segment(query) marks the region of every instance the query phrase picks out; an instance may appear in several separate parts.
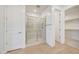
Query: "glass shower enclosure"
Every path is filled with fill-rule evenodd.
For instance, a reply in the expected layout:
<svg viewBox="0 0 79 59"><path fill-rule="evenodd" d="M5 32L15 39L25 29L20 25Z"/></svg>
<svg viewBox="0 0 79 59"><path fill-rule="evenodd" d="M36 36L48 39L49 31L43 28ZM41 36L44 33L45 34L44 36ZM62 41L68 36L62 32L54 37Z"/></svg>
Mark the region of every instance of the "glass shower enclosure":
<svg viewBox="0 0 79 59"><path fill-rule="evenodd" d="M27 45L31 44L42 41L45 41L46 37L46 28L45 24L46 26L46 22L45 18L43 18L32 16L27 16L26 29L26 44L29 44Z"/></svg>

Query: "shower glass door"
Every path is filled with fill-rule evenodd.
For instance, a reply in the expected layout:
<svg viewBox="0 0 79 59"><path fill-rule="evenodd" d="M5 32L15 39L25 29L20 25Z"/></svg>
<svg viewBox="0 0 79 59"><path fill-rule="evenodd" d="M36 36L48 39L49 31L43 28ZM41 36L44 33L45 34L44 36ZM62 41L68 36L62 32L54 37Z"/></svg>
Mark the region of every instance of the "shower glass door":
<svg viewBox="0 0 79 59"><path fill-rule="evenodd" d="M29 44L35 43L40 41L45 40L45 22L44 18L35 17L31 16L27 16L26 31L26 43Z"/></svg>

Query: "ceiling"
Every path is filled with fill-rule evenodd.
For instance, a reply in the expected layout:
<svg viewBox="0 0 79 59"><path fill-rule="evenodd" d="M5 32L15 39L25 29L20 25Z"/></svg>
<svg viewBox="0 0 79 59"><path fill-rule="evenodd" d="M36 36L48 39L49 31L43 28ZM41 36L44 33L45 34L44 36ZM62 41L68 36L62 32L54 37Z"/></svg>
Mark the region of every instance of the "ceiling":
<svg viewBox="0 0 79 59"><path fill-rule="evenodd" d="M61 8L65 8L70 5L56 5Z"/></svg>
<svg viewBox="0 0 79 59"><path fill-rule="evenodd" d="M46 11L46 7L47 8L52 5L26 5L26 12L28 13L37 14L41 14L45 9ZM54 5L52 6L56 6L62 9L64 9L68 7L70 5Z"/></svg>
<svg viewBox="0 0 79 59"><path fill-rule="evenodd" d="M31 13L39 14L43 12L44 10L50 6L51 5L26 5L26 12Z"/></svg>

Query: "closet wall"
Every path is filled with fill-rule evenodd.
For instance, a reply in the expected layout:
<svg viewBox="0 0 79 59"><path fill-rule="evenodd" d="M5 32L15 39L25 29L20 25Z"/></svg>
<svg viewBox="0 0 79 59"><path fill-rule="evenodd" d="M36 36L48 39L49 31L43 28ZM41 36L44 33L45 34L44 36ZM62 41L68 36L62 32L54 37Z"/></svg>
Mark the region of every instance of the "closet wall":
<svg viewBox="0 0 79 59"><path fill-rule="evenodd" d="M65 32L66 40L67 44L74 47L79 48L79 6L74 6L70 8L65 11L66 18L65 16L66 19L65 20Z"/></svg>

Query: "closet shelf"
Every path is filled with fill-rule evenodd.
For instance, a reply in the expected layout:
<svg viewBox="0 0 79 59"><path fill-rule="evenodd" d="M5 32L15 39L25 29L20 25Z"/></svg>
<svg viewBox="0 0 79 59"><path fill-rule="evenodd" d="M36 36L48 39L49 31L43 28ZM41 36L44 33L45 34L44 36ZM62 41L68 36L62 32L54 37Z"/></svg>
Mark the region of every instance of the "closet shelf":
<svg viewBox="0 0 79 59"><path fill-rule="evenodd" d="M74 30L77 31L75 30L79 31L79 29L64 29L67 30Z"/></svg>
<svg viewBox="0 0 79 59"><path fill-rule="evenodd" d="M68 18L65 20L66 22L70 21L74 21L79 20L79 17L74 17L76 18Z"/></svg>

